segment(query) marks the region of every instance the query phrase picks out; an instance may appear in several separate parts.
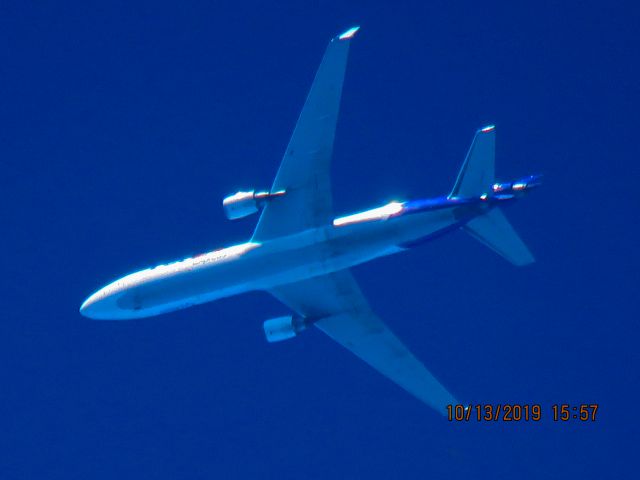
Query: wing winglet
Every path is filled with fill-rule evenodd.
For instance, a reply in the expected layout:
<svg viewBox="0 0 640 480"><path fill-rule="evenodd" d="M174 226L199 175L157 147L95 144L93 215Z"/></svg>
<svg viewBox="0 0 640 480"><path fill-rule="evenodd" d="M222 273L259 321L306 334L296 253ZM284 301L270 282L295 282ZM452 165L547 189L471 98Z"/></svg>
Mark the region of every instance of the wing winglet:
<svg viewBox="0 0 640 480"><path fill-rule="evenodd" d="M336 37L340 40L347 40L353 38L353 36L357 33L360 28L360 26L355 26L350 28L341 34Z"/></svg>

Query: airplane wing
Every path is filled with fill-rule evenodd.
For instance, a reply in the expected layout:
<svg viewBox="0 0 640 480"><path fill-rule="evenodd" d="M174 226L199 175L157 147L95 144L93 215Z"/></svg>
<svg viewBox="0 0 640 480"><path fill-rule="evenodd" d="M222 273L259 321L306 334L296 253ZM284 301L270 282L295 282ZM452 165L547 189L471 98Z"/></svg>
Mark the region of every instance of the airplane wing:
<svg viewBox="0 0 640 480"><path fill-rule="evenodd" d="M359 28L355 27L332 39L327 48L283 158L271 190L273 192L285 190L285 194L267 203L261 215L252 240L260 242L273 238L301 231L331 222L332 206L330 182L330 167L336 126L350 40Z"/></svg>
<svg viewBox="0 0 640 480"><path fill-rule="evenodd" d="M348 270L337 272L282 286L268 290L271 294L298 314L308 318L321 317L314 325L384 375L444 415L448 404L457 404L456 400L372 311L352 275Z"/></svg>

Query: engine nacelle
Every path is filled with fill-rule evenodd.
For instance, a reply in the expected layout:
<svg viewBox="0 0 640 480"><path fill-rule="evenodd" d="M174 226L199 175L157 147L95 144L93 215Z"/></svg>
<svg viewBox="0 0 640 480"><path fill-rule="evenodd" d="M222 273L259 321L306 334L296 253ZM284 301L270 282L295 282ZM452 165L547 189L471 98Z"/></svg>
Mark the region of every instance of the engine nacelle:
<svg viewBox="0 0 640 480"><path fill-rule="evenodd" d="M285 191L280 191L272 193L264 191L258 192L252 191L240 191L223 199L223 208L226 216L229 220L233 220L245 217L255 213L264 206L267 201L274 197L283 195Z"/></svg>
<svg viewBox="0 0 640 480"><path fill-rule="evenodd" d="M304 318L296 316L282 316L265 321L263 325L266 338L268 342L276 342L286 340L294 337L309 326L311 322Z"/></svg>

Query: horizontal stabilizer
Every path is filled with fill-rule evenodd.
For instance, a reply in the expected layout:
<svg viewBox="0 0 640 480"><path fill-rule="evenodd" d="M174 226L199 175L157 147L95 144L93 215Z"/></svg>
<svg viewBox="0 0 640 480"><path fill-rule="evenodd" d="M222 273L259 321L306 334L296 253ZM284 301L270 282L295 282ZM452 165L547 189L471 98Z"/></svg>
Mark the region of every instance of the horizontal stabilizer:
<svg viewBox="0 0 640 480"><path fill-rule="evenodd" d="M523 266L534 262L535 260L529 249L515 231L502 212L497 207L484 214L476 217L465 225L463 229L472 236L502 256L516 266Z"/></svg>

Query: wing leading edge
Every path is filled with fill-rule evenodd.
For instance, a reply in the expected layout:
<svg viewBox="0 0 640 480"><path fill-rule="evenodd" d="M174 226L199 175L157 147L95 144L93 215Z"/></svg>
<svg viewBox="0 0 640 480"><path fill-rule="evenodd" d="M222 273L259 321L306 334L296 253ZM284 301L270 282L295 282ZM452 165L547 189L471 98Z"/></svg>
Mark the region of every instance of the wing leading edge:
<svg viewBox="0 0 640 480"><path fill-rule="evenodd" d="M283 158L271 190L271 192L285 190L285 195L268 203L263 210L253 236L254 241L263 241L322 225L331 222L332 206L330 179L330 166L338 114L348 54L350 40L359 28L355 27L332 39L327 48Z"/></svg>
<svg viewBox="0 0 640 480"><path fill-rule="evenodd" d="M321 318L314 325L334 340L352 352L371 366L409 392L444 415L448 404L457 404L456 400L425 367L372 311L353 277L347 269L331 274L317 277L268 290L272 295L300 315L311 318Z"/></svg>

